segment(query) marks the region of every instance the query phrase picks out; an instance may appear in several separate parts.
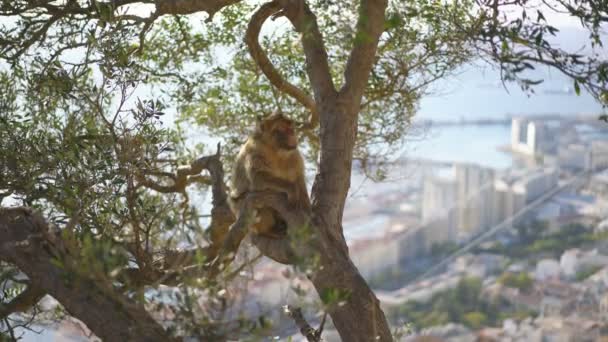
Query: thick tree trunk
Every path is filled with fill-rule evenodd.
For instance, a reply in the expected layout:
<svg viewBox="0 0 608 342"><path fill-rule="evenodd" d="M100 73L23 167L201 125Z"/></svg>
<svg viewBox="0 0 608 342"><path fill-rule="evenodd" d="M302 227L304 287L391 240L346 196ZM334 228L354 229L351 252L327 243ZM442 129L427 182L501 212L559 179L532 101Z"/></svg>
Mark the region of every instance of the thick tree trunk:
<svg viewBox="0 0 608 342"><path fill-rule="evenodd" d="M338 252L338 246L332 246L337 248L326 252L321 259L321 270L313 277L312 282L320 295L336 289L345 292L346 296L345 301L334 307L329 312L335 326L340 335L342 341L393 341L389 325L380 307L380 303L348 256Z"/></svg>
<svg viewBox="0 0 608 342"><path fill-rule="evenodd" d="M345 83L337 93L330 81L323 81L323 75L329 76L326 66L327 60L321 34L317 34L313 45L303 37L309 76L314 91L320 118L320 165L312 191L313 214L312 219L313 225L318 229L321 252L321 267L312 280L315 287L322 297L327 291L336 290L346 293L346 300L329 311L333 322L343 341L393 341L390 328L378 300L358 271L350 259L345 239L343 233L342 218L346 197L349 190L354 147L356 139L358 116L361 101L374 60L379 40L384 28L384 16L387 5L387 0L361 0L356 35L360 40L356 40L350 55L345 72Z"/></svg>
<svg viewBox="0 0 608 342"><path fill-rule="evenodd" d="M146 311L142 306L127 301L125 297L115 292L105 284L83 273L87 269L75 269L61 250L54 247L46 237L48 229L44 219L40 216L22 208L0 209L0 260L12 263L28 276L32 284L57 299L71 315L83 321L94 333L105 341L167 341L171 340L164 330Z"/></svg>
<svg viewBox="0 0 608 342"><path fill-rule="evenodd" d="M350 185L352 158L356 132L357 113L353 108L353 104L338 96L321 107L321 153L320 168L315 180L312 191L313 213L313 225L318 229L321 252L321 267L311 280L321 296L328 291L337 290L346 294L346 300L329 311L333 322L343 341L393 341L388 323L382 311L378 300L350 259L341 224L344 205Z"/></svg>

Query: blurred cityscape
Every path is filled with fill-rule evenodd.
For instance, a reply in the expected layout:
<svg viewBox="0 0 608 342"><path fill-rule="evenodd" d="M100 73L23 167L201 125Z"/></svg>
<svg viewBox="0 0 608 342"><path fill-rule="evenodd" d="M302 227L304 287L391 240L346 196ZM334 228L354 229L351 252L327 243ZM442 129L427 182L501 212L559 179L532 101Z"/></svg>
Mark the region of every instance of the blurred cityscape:
<svg viewBox="0 0 608 342"><path fill-rule="evenodd" d="M608 218L608 124L599 121L596 116L582 117L546 115L541 116L450 122L432 122L436 125L510 125L510 144L498 146L496 153L505 153L511 160L511 167L495 168L468 162L449 162L403 157L389 166L387 181L379 183L367 182L359 172L353 176L351 194L344 215L344 227L352 260L375 291L391 323L404 331L403 340L414 340L420 336L433 336L443 341L599 341L602 335L608 340ZM311 296L315 293L308 282L286 273L289 269L263 262L252 275L244 306L257 310L275 308L297 299L293 289L306 290ZM330 330L324 333L325 341L339 341L337 334ZM277 315L277 326L290 326L289 322ZM303 339L294 331L293 340L298 341Z"/></svg>

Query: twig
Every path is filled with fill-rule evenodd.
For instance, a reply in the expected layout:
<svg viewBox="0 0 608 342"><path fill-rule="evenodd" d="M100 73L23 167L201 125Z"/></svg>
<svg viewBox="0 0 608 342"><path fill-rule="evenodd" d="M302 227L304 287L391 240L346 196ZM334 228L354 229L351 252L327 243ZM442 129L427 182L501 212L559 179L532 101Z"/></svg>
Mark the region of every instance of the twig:
<svg viewBox="0 0 608 342"><path fill-rule="evenodd" d="M318 330L311 327L304 317L302 313L301 308L295 308L289 305L285 305L283 308L284 313L289 317L293 319L297 326L300 330L301 334L306 337L308 342L319 342L323 341L321 337L322 330L325 323L326 315L323 316L322 322Z"/></svg>

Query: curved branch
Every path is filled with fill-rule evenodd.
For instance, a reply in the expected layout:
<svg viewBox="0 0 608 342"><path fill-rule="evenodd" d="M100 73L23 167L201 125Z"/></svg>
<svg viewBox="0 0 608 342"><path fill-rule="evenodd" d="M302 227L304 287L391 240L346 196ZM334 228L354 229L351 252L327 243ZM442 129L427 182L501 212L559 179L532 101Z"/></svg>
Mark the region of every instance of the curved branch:
<svg viewBox="0 0 608 342"><path fill-rule="evenodd" d="M266 206L275 209L286 222L289 228L308 225L310 221L310 212L303 209L295 209L290 206L286 200L285 194L272 191L261 191L248 194L247 201L252 202L254 207L264 207Z"/></svg>
<svg viewBox="0 0 608 342"><path fill-rule="evenodd" d="M318 123L318 113L315 102L312 97L302 90L284 79L272 64L260 45L258 39L260 32L262 26L267 19L282 9L281 5L276 0L262 5L251 18L246 31L245 40L251 56L267 78L278 90L287 94L303 105L312 113L308 125L313 129Z"/></svg>
<svg viewBox="0 0 608 342"><path fill-rule="evenodd" d="M283 8L282 12L274 16L285 15L293 25L295 30L301 34L301 40L306 59L307 72L312 86L316 103L320 105L337 94L332 78L328 62L328 56L324 44L324 40L319 28L316 17L309 7L305 0L274 0L280 3Z"/></svg>
<svg viewBox="0 0 608 342"><path fill-rule="evenodd" d="M265 206L275 209L286 222L288 227L286 237L282 239L273 239L258 235L252 235L251 240L261 253L270 258L282 264L294 264L297 260L309 255L315 246L308 244L303 241L299 241L301 237L296 237L298 230L303 227L308 227L310 224L310 212L303 210L295 210L287 205L284 195L273 192L259 192L250 194L247 199L259 207L261 202Z"/></svg>
<svg viewBox="0 0 608 342"><path fill-rule="evenodd" d="M290 265L294 264L295 257L296 257L294 252L286 239L274 239L266 237L259 235L253 235L252 233L251 240L253 245L265 256L279 263L286 265Z"/></svg>

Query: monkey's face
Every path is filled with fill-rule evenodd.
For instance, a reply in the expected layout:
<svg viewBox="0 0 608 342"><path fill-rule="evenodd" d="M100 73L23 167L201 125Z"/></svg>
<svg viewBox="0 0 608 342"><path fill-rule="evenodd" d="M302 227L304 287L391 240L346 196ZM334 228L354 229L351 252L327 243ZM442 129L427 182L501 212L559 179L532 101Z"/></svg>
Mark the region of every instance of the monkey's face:
<svg viewBox="0 0 608 342"><path fill-rule="evenodd" d="M296 149L298 144L298 140L295 131L293 122L290 120L282 119L275 122L272 129L272 136L277 146L282 149L291 150Z"/></svg>

